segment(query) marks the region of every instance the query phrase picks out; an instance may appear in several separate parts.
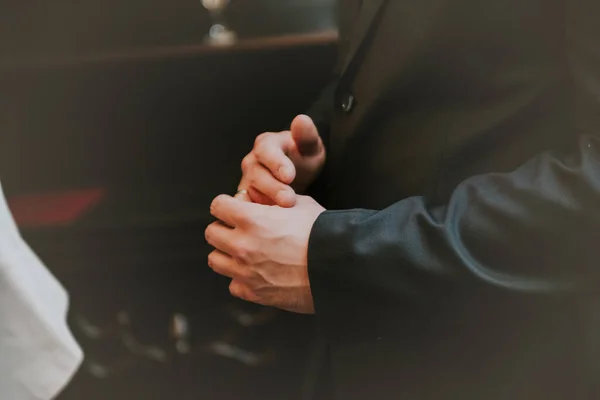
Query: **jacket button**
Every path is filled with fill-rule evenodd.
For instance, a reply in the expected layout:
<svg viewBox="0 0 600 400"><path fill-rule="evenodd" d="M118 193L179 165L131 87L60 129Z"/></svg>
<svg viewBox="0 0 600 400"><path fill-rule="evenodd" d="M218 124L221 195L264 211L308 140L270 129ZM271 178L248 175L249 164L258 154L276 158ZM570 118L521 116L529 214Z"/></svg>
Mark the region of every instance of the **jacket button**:
<svg viewBox="0 0 600 400"><path fill-rule="evenodd" d="M355 103L355 98L352 94L348 93L342 97L341 103L341 107L342 111L346 113L350 113L354 107Z"/></svg>

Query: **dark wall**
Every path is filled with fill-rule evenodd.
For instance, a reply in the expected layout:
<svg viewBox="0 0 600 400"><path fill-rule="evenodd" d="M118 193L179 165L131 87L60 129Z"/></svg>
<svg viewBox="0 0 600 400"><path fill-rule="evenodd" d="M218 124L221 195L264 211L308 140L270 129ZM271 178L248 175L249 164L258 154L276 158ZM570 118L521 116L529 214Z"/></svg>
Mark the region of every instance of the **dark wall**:
<svg viewBox="0 0 600 400"><path fill-rule="evenodd" d="M249 150L252 138L264 130L286 129L293 115L304 110L317 95L327 78L334 55L331 44L309 46L208 52L182 57L163 57L143 61L103 62L43 69L33 68L6 72L2 96L8 104L2 109L2 128L3 132L0 167L8 190L21 191L103 184L130 185L158 184L194 181L200 186L215 181L215 164L228 165Z"/></svg>

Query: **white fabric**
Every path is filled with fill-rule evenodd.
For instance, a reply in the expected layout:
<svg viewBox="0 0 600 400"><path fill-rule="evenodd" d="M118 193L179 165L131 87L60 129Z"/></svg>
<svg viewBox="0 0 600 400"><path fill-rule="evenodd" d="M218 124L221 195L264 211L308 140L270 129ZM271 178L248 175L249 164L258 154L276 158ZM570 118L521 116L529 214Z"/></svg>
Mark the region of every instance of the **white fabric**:
<svg viewBox="0 0 600 400"><path fill-rule="evenodd" d="M0 184L0 400L48 400L54 398L69 381L81 362L82 352L72 335L66 323L66 316L68 308L68 294L23 240L9 211Z"/></svg>

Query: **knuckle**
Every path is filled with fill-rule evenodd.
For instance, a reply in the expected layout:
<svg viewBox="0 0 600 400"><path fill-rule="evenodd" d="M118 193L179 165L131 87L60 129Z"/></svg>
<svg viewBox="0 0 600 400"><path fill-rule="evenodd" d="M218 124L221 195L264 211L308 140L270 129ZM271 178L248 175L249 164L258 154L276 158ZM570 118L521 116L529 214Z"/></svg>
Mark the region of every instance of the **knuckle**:
<svg viewBox="0 0 600 400"><path fill-rule="evenodd" d="M240 263L246 265L251 264L254 257L255 252L251 245L246 242L241 242L236 245L234 257L238 259Z"/></svg>
<svg viewBox="0 0 600 400"><path fill-rule="evenodd" d="M250 153L243 158L241 164L241 169L243 173L244 173L248 172L255 163L255 159L254 154Z"/></svg>
<svg viewBox="0 0 600 400"><path fill-rule="evenodd" d="M215 198L211 201L210 208L211 212L215 210L218 206L219 202L218 196L217 198Z"/></svg>
<svg viewBox="0 0 600 400"><path fill-rule="evenodd" d="M254 143L254 147L255 149L261 147L261 146L268 138L272 136L272 133L270 132L266 132L261 134L256 137Z"/></svg>
<svg viewBox="0 0 600 400"><path fill-rule="evenodd" d="M241 280L245 282L251 282L253 278L253 274L251 270L248 268L240 268L237 272L237 277Z"/></svg>
<svg viewBox="0 0 600 400"><path fill-rule="evenodd" d="M279 151L282 147L279 134L270 133L262 135L269 135L263 137L255 146L253 152L255 157L258 162L263 163L268 163L273 161L278 158L281 153L283 152Z"/></svg>
<svg viewBox="0 0 600 400"><path fill-rule="evenodd" d="M267 159L269 151L268 150L269 146L265 145L261 145L254 148L253 154L258 162L264 162L266 157Z"/></svg>
<svg viewBox="0 0 600 400"><path fill-rule="evenodd" d="M241 264L246 265L250 264L251 260L251 255L249 251L244 249L237 249L236 252L235 257Z"/></svg>
<svg viewBox="0 0 600 400"><path fill-rule="evenodd" d="M218 209L222 203L223 199L224 199L224 195L219 195L212 200L210 207L211 214L214 213L214 210Z"/></svg>
<svg viewBox="0 0 600 400"><path fill-rule="evenodd" d="M211 253L208 255L208 259L207 262L209 267L214 270L215 268L215 262L213 253Z"/></svg>
<svg viewBox="0 0 600 400"><path fill-rule="evenodd" d="M247 227L251 227L254 226L254 220L252 216L244 213L240 213L236 218L238 224L243 225Z"/></svg>
<svg viewBox="0 0 600 400"><path fill-rule="evenodd" d="M235 281L232 281L229 286L229 291L231 295L237 298L244 299L244 291L241 285Z"/></svg>
<svg viewBox="0 0 600 400"><path fill-rule="evenodd" d="M227 196L223 194L219 194L221 195L216 196L213 201L219 205L220 205L221 202L225 200Z"/></svg>
<svg viewBox="0 0 600 400"><path fill-rule="evenodd" d="M210 243L212 238L212 224L206 228L204 233L205 239L208 243Z"/></svg>

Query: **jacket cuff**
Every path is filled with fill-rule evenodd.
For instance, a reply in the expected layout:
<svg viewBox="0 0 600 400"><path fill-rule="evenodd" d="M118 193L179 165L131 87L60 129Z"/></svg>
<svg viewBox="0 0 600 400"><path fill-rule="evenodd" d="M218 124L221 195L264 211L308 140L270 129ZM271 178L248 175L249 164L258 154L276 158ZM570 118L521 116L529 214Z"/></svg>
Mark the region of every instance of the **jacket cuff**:
<svg viewBox="0 0 600 400"><path fill-rule="evenodd" d="M346 211L325 211L318 217L313 226L309 240L308 251L308 271L311 289L316 312L316 317L318 325L330 339L342 339L338 336L343 332L344 337L348 338L348 331L360 335L360 322L357 320L369 303L369 294L365 286L360 284L362 278L366 275L364 270L365 262L355 244L359 234L359 224L376 212L365 210L348 210Z"/></svg>

